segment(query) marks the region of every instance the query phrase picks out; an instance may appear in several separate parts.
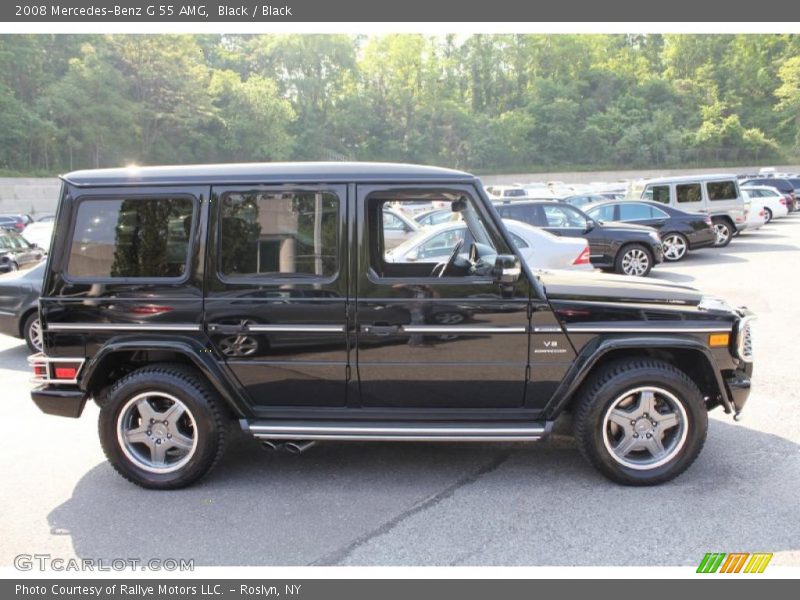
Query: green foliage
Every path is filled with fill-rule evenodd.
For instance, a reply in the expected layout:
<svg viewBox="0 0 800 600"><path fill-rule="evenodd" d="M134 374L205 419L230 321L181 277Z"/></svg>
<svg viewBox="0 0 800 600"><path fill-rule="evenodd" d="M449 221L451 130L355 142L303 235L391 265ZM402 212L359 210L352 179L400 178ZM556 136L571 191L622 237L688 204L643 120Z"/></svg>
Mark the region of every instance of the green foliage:
<svg viewBox="0 0 800 600"><path fill-rule="evenodd" d="M418 162L486 171L500 171L527 166L637 167L773 160L800 149L800 36L792 35L399 35L371 36L327 35L203 35L0 35L0 172L38 173L127 164L293 160L381 160Z"/></svg>

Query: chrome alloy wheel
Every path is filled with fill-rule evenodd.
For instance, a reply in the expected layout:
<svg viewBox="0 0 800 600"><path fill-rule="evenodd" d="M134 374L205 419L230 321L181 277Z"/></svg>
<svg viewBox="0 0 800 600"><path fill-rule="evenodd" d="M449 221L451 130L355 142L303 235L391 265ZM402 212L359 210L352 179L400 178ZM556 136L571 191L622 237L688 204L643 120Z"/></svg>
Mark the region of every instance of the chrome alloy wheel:
<svg viewBox="0 0 800 600"><path fill-rule="evenodd" d="M675 234L670 234L663 239L663 243L664 257L670 261L677 261L683 258L687 252L688 246L685 239L681 235Z"/></svg>
<svg viewBox="0 0 800 600"><path fill-rule="evenodd" d="M716 237L716 245L719 246L726 244L731 235L730 227L724 222L718 222L714 224L714 230Z"/></svg>
<svg viewBox="0 0 800 600"><path fill-rule="evenodd" d="M631 248L624 253L622 261L622 270L626 275L641 276L645 275L648 271L650 264L650 259L646 251L638 248Z"/></svg>
<svg viewBox="0 0 800 600"><path fill-rule="evenodd" d="M647 470L656 468L669 462L679 453L685 444L688 432L688 423L686 411L675 395L662 388L649 386L636 388L626 392L611 403L604 416L602 427L604 444L611 457L617 462L626 467L637 470Z"/></svg>
<svg viewBox="0 0 800 600"><path fill-rule="evenodd" d="M117 419L117 439L120 447L125 455L135 466L152 473L169 473L180 469L190 461L197 448L197 427L193 416L184 403L174 396L161 392L148 392L134 396L125 403Z"/></svg>
<svg viewBox="0 0 800 600"><path fill-rule="evenodd" d="M41 352L43 347L42 338L42 333L41 324L38 318L31 322L28 331L28 335L31 343L37 350Z"/></svg>

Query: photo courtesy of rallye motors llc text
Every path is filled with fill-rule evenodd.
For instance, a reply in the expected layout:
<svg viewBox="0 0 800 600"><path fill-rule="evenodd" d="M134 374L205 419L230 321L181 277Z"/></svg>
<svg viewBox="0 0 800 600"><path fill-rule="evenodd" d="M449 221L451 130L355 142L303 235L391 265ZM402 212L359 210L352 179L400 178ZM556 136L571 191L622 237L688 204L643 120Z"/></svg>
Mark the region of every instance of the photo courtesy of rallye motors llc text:
<svg viewBox="0 0 800 600"><path fill-rule="evenodd" d="M76 7L72 6L36 4L15 4L15 17L53 17L57 18L76 17L162 17L166 18L175 16L212 18L217 17L237 17L254 19L260 17L293 17L293 7L286 5L277 6L261 4L247 5L234 3L230 5L208 6L204 4L158 4L142 6L124 6L126 5Z"/></svg>
<svg viewBox="0 0 800 600"><path fill-rule="evenodd" d="M15 596L44 596L48 594L59 596L81 597L85 596L96 597L119 595L144 598L156 595L205 596L218 596L230 592L246 597L259 596L257 597L297 596L301 595L302 584L286 584L281 586L260 584L256 585L238 584L221 585L217 584L188 585L182 584L164 584L152 585L111 583L104 585L83 585L60 583L42 585L35 585L15 584Z"/></svg>

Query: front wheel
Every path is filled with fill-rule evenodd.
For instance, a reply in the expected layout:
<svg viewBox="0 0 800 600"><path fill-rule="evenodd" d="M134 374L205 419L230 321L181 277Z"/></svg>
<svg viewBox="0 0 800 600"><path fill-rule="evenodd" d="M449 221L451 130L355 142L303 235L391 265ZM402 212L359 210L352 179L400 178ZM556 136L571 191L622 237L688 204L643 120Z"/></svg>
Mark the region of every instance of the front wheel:
<svg viewBox="0 0 800 600"><path fill-rule="evenodd" d="M653 265L653 258L649 250L644 246L640 244L631 244L622 248L616 257L615 266L616 272L622 274L641 277L647 276L651 270Z"/></svg>
<svg viewBox="0 0 800 600"><path fill-rule="evenodd" d="M734 235L735 228L732 225L727 219L713 219L713 226L715 234L715 240L714 247L726 247L730 242Z"/></svg>
<svg viewBox="0 0 800 600"><path fill-rule="evenodd" d="M182 365L165 364L143 367L122 378L109 391L100 410L99 425L100 440L106 457L119 474L130 481L145 488L160 489L174 489L187 486L204 476L216 463L223 453L226 426L220 401L213 390L195 370Z"/></svg>
<svg viewBox="0 0 800 600"><path fill-rule="evenodd" d="M675 262L683 259L688 251L689 244L687 238L681 234L676 232L666 235L663 239L664 259L671 262Z"/></svg>
<svg viewBox="0 0 800 600"><path fill-rule="evenodd" d="M765 224L766 224L771 222L773 218L773 214L770 208L765 207Z"/></svg>
<svg viewBox="0 0 800 600"><path fill-rule="evenodd" d="M592 377L577 400L575 415L575 436L583 456L604 475L617 483L640 486L660 484L672 479L687 469L699 455L706 438L708 423L707 413L701 392L686 374L665 362L652 359L626 359L607 366Z"/></svg>

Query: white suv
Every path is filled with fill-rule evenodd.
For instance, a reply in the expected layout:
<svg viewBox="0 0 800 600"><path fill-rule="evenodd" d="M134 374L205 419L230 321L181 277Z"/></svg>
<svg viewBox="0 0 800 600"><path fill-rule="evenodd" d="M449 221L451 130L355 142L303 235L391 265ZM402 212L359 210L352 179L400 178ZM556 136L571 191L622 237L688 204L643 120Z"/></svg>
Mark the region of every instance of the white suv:
<svg viewBox="0 0 800 600"><path fill-rule="evenodd" d="M747 228L747 217L744 201L738 185L737 176L729 174L710 174L652 179L644 182L640 198L664 203L687 212L698 212L707 214L711 217L717 237L715 247L727 246L736 233Z"/></svg>

